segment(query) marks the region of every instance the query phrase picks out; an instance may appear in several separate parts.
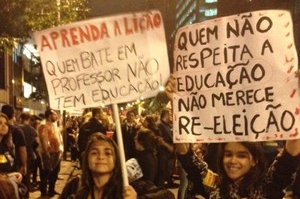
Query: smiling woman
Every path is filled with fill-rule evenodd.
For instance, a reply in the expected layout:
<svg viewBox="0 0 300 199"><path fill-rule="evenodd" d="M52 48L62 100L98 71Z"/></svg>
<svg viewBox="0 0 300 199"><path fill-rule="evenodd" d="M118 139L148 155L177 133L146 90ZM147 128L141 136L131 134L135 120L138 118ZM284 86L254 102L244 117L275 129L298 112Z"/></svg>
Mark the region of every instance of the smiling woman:
<svg viewBox="0 0 300 199"><path fill-rule="evenodd" d="M121 165L120 161L118 148L115 142L101 133L93 133L89 138L86 149L83 155L82 175L81 179L80 188L75 185L74 181L79 181L78 178L73 181L69 182L64 189L60 199L96 199L136 199L136 193L131 186L123 186L122 180ZM71 195L69 196L69 192Z"/></svg>
<svg viewBox="0 0 300 199"><path fill-rule="evenodd" d="M218 179L208 187L206 186L210 199L227 199L248 198L265 199L269 198L276 199L282 199L284 195L284 191L293 181L293 176L296 172L300 164L300 139L296 140L287 140L284 149L277 156L270 168L266 169L262 144L258 142L234 142L222 143L219 145L218 168ZM193 194L197 193L199 186L205 184L205 180L210 173L205 162L197 157L192 151L188 144L177 144L176 146L177 156L184 169L188 174L188 178L194 185L189 187L188 195L187 199L193 198Z"/></svg>

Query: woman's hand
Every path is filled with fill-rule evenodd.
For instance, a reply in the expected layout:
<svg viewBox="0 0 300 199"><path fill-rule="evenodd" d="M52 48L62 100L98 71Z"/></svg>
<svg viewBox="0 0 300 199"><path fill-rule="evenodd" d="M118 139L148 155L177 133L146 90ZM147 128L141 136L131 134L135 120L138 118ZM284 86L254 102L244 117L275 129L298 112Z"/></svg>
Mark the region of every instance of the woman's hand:
<svg viewBox="0 0 300 199"><path fill-rule="evenodd" d="M295 139L297 140L287 140L285 146L286 149L289 154L293 156L297 156L300 155L300 139Z"/></svg>
<svg viewBox="0 0 300 199"><path fill-rule="evenodd" d="M133 187L129 185L127 186L125 186L123 190L123 199L137 199L137 194Z"/></svg>
<svg viewBox="0 0 300 199"><path fill-rule="evenodd" d="M173 93L177 92L176 91L176 80L174 76L172 75L171 75L168 80L167 84L165 88L165 92L167 96L170 99L168 100L173 100Z"/></svg>
<svg viewBox="0 0 300 199"><path fill-rule="evenodd" d="M9 173L8 176L10 178L11 178L18 184L22 182L22 174L18 172L11 172L13 173Z"/></svg>

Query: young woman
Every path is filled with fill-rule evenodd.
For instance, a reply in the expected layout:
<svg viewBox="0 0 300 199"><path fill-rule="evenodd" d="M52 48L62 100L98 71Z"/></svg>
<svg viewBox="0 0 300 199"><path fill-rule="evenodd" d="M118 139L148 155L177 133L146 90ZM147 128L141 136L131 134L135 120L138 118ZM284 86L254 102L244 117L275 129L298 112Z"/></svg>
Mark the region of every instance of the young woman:
<svg viewBox="0 0 300 199"><path fill-rule="evenodd" d="M83 161L81 183L80 187L76 193L67 198L83 199L136 199L137 195L133 188L130 186L123 186L122 179L121 166L119 156L118 148L115 142L101 133L93 133L89 138L86 150L83 156ZM73 192L67 189L71 186L66 185L61 198L66 198L67 193ZM72 186L74 189L74 181Z"/></svg>
<svg viewBox="0 0 300 199"><path fill-rule="evenodd" d="M288 187L293 181L293 176L300 164L300 140L288 140L283 151L279 153L275 160L268 170L265 167L266 163L263 156L263 148L261 143L245 142L232 142L220 144L218 160L218 176L216 177L209 172L208 173L207 165L193 153L188 144L177 144L176 148L179 160L188 174L188 179L192 181L195 186L189 191L194 193L192 194L188 194L192 199L197 192L197 187L201 184L206 184L208 189L207 189L210 199L237 199L241 198L256 199L282 199L284 195L284 189Z"/></svg>
<svg viewBox="0 0 300 199"><path fill-rule="evenodd" d="M19 199L19 193L18 186L17 184L21 183L22 179L22 177L21 173L17 172L16 171L14 156L14 146L11 133L9 132L8 119L6 115L2 113L0 113L0 168L1 178L6 180L8 184L11 183L10 186L13 187L14 191L14 196L6 196L8 197L15 198ZM6 189L4 184L1 183L0 189ZM1 193L5 195L5 191Z"/></svg>
<svg viewBox="0 0 300 199"><path fill-rule="evenodd" d="M157 146L156 142L156 137L154 133L150 130L143 128L137 132L137 136L135 138L135 147L138 152L136 158L142 170L143 174L143 175L142 179L146 181L150 181L154 183L156 179L158 170L158 160L156 154L156 146Z"/></svg>

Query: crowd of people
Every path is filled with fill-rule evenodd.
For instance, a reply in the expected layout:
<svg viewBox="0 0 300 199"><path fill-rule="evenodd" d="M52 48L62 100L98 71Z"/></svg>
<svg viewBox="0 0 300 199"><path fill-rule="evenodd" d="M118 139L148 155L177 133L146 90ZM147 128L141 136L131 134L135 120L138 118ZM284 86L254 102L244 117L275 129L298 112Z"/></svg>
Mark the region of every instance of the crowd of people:
<svg viewBox="0 0 300 199"><path fill-rule="evenodd" d="M0 166L0 172L6 176L11 176L7 179L11 178L12 174L16 174L18 177L15 184L14 184L16 197L20 199L24 198L25 199L30 198L30 191L36 188L40 190L42 196L47 196L52 197L56 194L58 194L55 190L55 186L60 169L60 163L64 146L63 143L61 132L57 123L58 119L58 114L54 111L50 109L45 111L45 114L41 114L40 116L32 115L27 112L21 112L18 116L13 106L9 105L3 105L1 108L1 126L0 135L1 133L0 152L2 159ZM8 196L8 198L13 198L13 196Z"/></svg>
<svg viewBox="0 0 300 199"><path fill-rule="evenodd" d="M30 198L30 190L35 186L40 191L41 197L52 197L57 194L61 194L60 199L89 198L113 198L136 199L139 194L133 184L123 185L119 150L114 122L108 112L99 107L91 108L80 116L71 116L66 118L65 125L60 122L61 117L58 112L48 108L45 113L37 116L26 112L19 113L18 117L12 105L2 105L0 119L0 178L7 181L0 186L0 191L3 196L5 192L15 195L7 198L25 199ZM165 108L159 113L137 113L133 110L128 110L125 115L120 116L121 126L120 126L124 147L125 160L129 161L133 158L137 161L143 175L139 180L150 182L156 187L169 188L174 187L174 172L180 175L179 191L176 199L193 199L198 197L216 199L237 199L241 198L280 199L286 197L299 198L300 182L300 140L291 140L278 142L271 154L267 152L265 143L232 142L220 144L173 144L172 113L171 109ZM64 150L71 153L71 161L80 161L81 179L76 179L78 186L70 186L74 181L68 183L62 193L56 193L55 186L60 169L60 164ZM20 192L19 185L25 185L25 191ZM6 185L9 181L12 185L9 189ZM264 156L268 156L269 162L264 160ZM219 154L218 159L215 154Z"/></svg>

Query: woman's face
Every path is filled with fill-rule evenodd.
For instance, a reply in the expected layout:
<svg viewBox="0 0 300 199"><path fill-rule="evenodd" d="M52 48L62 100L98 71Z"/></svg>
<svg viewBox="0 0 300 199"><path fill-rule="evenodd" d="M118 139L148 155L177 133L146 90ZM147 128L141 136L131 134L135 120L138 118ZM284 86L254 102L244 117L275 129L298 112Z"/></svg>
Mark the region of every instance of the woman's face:
<svg viewBox="0 0 300 199"><path fill-rule="evenodd" d="M255 166L256 162L253 157L245 146L239 143L229 143L225 145L224 153L223 162L224 169L227 175L232 181L237 182L243 178L249 171L251 167Z"/></svg>
<svg viewBox="0 0 300 199"><path fill-rule="evenodd" d="M9 127L8 126L8 122L5 117L1 117L0 115L0 136L3 136L7 134L8 132Z"/></svg>
<svg viewBox="0 0 300 199"><path fill-rule="evenodd" d="M88 153L88 164L91 171L95 174L108 174L112 173L112 172L115 167L115 153L113 148L110 143L100 140L102 141L96 141L92 144Z"/></svg>

